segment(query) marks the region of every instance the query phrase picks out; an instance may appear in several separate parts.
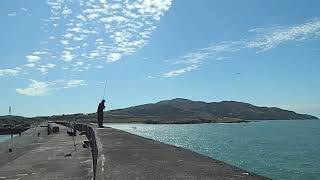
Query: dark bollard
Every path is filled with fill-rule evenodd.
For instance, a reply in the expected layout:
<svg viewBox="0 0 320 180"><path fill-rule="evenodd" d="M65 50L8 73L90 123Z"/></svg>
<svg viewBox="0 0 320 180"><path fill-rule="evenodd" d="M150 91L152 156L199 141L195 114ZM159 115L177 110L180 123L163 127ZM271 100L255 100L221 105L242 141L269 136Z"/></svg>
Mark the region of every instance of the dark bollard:
<svg viewBox="0 0 320 180"><path fill-rule="evenodd" d="M91 147L91 142L87 140L85 141L84 142L82 147L84 148Z"/></svg>

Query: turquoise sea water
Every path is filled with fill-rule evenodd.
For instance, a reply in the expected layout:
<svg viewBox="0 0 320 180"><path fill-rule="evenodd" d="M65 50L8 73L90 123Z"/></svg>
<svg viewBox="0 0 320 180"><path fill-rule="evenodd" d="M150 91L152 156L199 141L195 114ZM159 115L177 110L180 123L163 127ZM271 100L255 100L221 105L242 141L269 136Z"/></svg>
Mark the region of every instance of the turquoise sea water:
<svg viewBox="0 0 320 180"><path fill-rule="evenodd" d="M314 120L288 121L284 120L282 121L266 121L246 123L225 124L227 123L212 124L167 125L135 124L104 124L107 126L122 130L145 137L188 149L237 166L273 179L320 180L320 120Z"/></svg>
<svg viewBox="0 0 320 180"><path fill-rule="evenodd" d="M0 143L10 139L12 137L9 135L0 135Z"/></svg>

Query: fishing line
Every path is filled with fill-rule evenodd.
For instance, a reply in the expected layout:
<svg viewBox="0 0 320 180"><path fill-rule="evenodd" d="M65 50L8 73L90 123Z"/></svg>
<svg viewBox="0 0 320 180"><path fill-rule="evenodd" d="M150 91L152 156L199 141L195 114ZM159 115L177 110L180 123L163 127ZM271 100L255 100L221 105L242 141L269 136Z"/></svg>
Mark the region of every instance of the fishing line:
<svg viewBox="0 0 320 180"><path fill-rule="evenodd" d="M106 89L107 81L106 79L104 89L103 98L102 99L106 98L105 97Z"/></svg>

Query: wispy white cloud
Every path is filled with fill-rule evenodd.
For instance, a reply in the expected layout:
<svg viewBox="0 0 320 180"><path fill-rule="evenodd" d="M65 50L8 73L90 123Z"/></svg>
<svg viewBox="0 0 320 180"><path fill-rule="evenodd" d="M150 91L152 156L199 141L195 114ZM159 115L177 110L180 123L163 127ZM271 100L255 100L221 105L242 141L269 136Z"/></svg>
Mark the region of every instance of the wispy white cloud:
<svg viewBox="0 0 320 180"><path fill-rule="evenodd" d="M47 74L49 70L54 68L56 65L51 63L47 63L49 64L41 64L36 67L36 70L38 70L43 74ZM25 65L28 66L28 65L29 64Z"/></svg>
<svg viewBox="0 0 320 180"><path fill-rule="evenodd" d="M9 13L8 16L11 17L16 16L18 14L15 12L11 12L13 13Z"/></svg>
<svg viewBox="0 0 320 180"><path fill-rule="evenodd" d="M88 85L87 84L84 80L68 80L70 81L62 80L56 80L51 82L43 81L37 81L32 79L28 80L31 82L28 86L24 88L20 88L16 89L16 92L23 95L32 96L43 96L48 95L54 91L58 91L58 90L74 88L84 86Z"/></svg>
<svg viewBox="0 0 320 180"><path fill-rule="evenodd" d="M32 68L36 66L37 65L33 63L29 63L24 65L27 67Z"/></svg>
<svg viewBox="0 0 320 180"><path fill-rule="evenodd" d="M69 81L64 83L63 88L67 89L70 88L78 87L83 86L87 86L87 83L83 80L71 80Z"/></svg>
<svg viewBox="0 0 320 180"><path fill-rule="evenodd" d="M18 9L17 11L15 11L8 13L9 18L10 17L13 17L19 15L26 15L30 16L31 15L28 10L29 9L23 8Z"/></svg>
<svg viewBox="0 0 320 180"><path fill-rule="evenodd" d="M109 62L117 61L124 57L133 53L140 49L147 44L152 32L154 31L161 18L171 6L172 0L138 0L108 1L110 0L90 1L83 0L75 1L49 0L47 3L51 10L51 17L44 19L44 25L43 30L48 33L50 28L54 30L59 25L59 33L63 28L65 33L58 37L54 36L50 36L50 41L56 44L58 49L62 49L60 53L58 51L58 57L67 63L77 56L77 61L85 61L93 59L103 60Z"/></svg>
<svg viewBox="0 0 320 180"><path fill-rule="evenodd" d="M107 58L108 62L112 62L117 61L120 59L122 58L120 57L124 56L120 53L118 53L114 52L116 53L111 53L107 55Z"/></svg>
<svg viewBox="0 0 320 180"><path fill-rule="evenodd" d="M80 72L90 68L103 68L104 64L94 60L100 60L110 62L118 61L136 52L147 44L150 38L152 33L157 27L161 19L171 6L173 0L124 0L120 1L116 0L80 0L76 1L54 0L47 0L51 15L43 21L42 31L48 32L48 39L43 46L52 48L45 51L37 51L27 56L28 63L24 66L34 68L44 73L53 68L59 66L59 69L72 72ZM239 51L251 49L257 52L264 52L290 41L303 41L320 37L320 20L316 19L305 23L292 26L276 26L265 28L256 28L249 30L251 38L244 38L240 40L219 42L197 50L187 53L176 58L168 59L166 61L172 69L160 75L160 77L175 77L194 70L200 67L208 60L222 60L230 57ZM50 68L43 67L50 62L41 62L46 59L47 61L54 60L59 60L54 67ZM48 53L43 55L41 52ZM88 65L89 61L92 65Z"/></svg>
<svg viewBox="0 0 320 180"><path fill-rule="evenodd" d="M209 46L186 54L176 58L165 60L166 63L170 63L172 67L173 66L178 66L184 65L184 67L180 67L162 74L162 77L166 77L166 78L178 76L191 71L198 68L202 65L204 61L211 60L219 60L226 59L226 57L230 58L233 54L242 50L249 49L253 49L258 53L267 51L277 47L282 44L292 41L302 41L318 39L320 38L320 20L316 19L302 24L291 26L286 27L282 26L271 27L265 28L255 28L248 31L257 33L256 37L249 39L245 39L236 41L222 42L215 44Z"/></svg>
<svg viewBox="0 0 320 180"><path fill-rule="evenodd" d="M25 88L20 88L16 89L16 91L17 93L29 96L41 96L48 95L50 90L49 85L47 82L41 82L34 80L31 79L31 84L27 85L29 86Z"/></svg>
<svg viewBox="0 0 320 180"><path fill-rule="evenodd" d="M62 57L63 59L61 60L66 61L71 61L72 60L74 56L72 55L70 51L63 51L62 53Z"/></svg>
<svg viewBox="0 0 320 180"><path fill-rule="evenodd" d="M289 41L301 41L311 39L316 39L320 37L320 20L318 19L306 23L293 26L275 28L275 30L267 31L266 31L262 28L257 32L264 32L257 36L257 38L253 40L248 42L247 45L248 48L255 48L260 50L261 51L265 51L269 50Z"/></svg>
<svg viewBox="0 0 320 180"><path fill-rule="evenodd" d="M73 66L77 67L85 65L84 64L84 62L75 62L75 64Z"/></svg>
<svg viewBox="0 0 320 180"><path fill-rule="evenodd" d="M43 55L45 55L49 53L45 51L44 51L36 51L31 54L38 56Z"/></svg>
<svg viewBox="0 0 320 180"><path fill-rule="evenodd" d="M104 62L113 62L121 60L124 57L133 54L146 45L152 33L156 28L161 18L171 6L172 0L125 0L121 1L105 0L80 0L76 1L54 0L47 0L51 15L43 20L43 25L40 30L48 34L48 38L40 42L42 48L30 53L25 56L27 62L22 66L25 72L17 72L13 69L12 71L6 70L0 71L1 76L16 75L24 74L31 78L30 83L27 87L16 89L17 93L34 96L41 95L46 95L54 90L61 89L66 89L78 86L82 86L86 84L85 82L76 80L72 81L37 81L30 77L36 73L47 74L44 78L49 77L49 72L54 69L78 73L92 68L101 69L105 66ZM21 11L17 11L14 15L22 13L29 13L29 9L21 8Z"/></svg>
<svg viewBox="0 0 320 180"><path fill-rule="evenodd" d="M19 75L19 74L21 70L21 68L15 68L13 69L0 69L0 77L2 77L15 76Z"/></svg>
<svg viewBox="0 0 320 180"><path fill-rule="evenodd" d="M183 74L187 72L189 72L195 70L200 66L198 65L190 65L190 66L179 69L173 70L163 74L162 77L167 78L175 77Z"/></svg>
<svg viewBox="0 0 320 180"><path fill-rule="evenodd" d="M27 60L27 63L29 63L25 66L30 67L34 67L40 63L44 57L46 58L50 56L50 53L44 50L42 51L35 51L30 54L25 56Z"/></svg>
<svg viewBox="0 0 320 180"><path fill-rule="evenodd" d="M21 8L22 11L27 12L28 12L28 9L26 8Z"/></svg>
<svg viewBox="0 0 320 180"><path fill-rule="evenodd" d="M236 42L222 42L218 44L212 45L208 47L195 51L186 54L177 58L176 58L165 60L165 62L169 63L174 66L185 66L183 67L179 67L164 73L160 76L167 78L179 76L185 73L190 72L200 67L203 63L205 61L209 59L213 59L220 60L226 56L224 55L230 55L241 50L242 47L244 42L240 41Z"/></svg>
<svg viewBox="0 0 320 180"><path fill-rule="evenodd" d="M102 67L104 66L98 65L96 66L95 67L95 68L100 69L104 68Z"/></svg>
<svg viewBox="0 0 320 180"><path fill-rule="evenodd" d="M175 65L176 64L188 64L186 65L195 64L200 64L205 60L209 58L218 58L224 55L225 54L229 54L234 53L240 50L241 50L243 42L241 41L237 41L239 42L223 42L209 46L205 48L192 52L177 58L166 60L168 62Z"/></svg>
<svg viewBox="0 0 320 180"><path fill-rule="evenodd" d="M55 56L48 52L48 49L45 48L41 51L35 51L33 52L29 55L25 56L27 60L27 63L24 65L25 69L26 73L34 72L35 70L42 73L42 75L47 74L49 71L57 66L56 64L50 63L50 58L54 59Z"/></svg>
<svg viewBox="0 0 320 180"><path fill-rule="evenodd" d="M31 63L36 62L41 60L41 57L36 55L27 55L26 58L27 58L27 62Z"/></svg>

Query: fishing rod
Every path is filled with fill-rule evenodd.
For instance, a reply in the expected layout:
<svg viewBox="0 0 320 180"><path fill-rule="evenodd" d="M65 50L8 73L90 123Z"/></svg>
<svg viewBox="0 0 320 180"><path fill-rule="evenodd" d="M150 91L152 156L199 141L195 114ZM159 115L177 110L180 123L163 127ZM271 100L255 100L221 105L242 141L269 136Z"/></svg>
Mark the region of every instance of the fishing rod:
<svg viewBox="0 0 320 180"><path fill-rule="evenodd" d="M105 83L103 96L102 101L105 97L106 89L107 84L107 80L106 79Z"/></svg>

